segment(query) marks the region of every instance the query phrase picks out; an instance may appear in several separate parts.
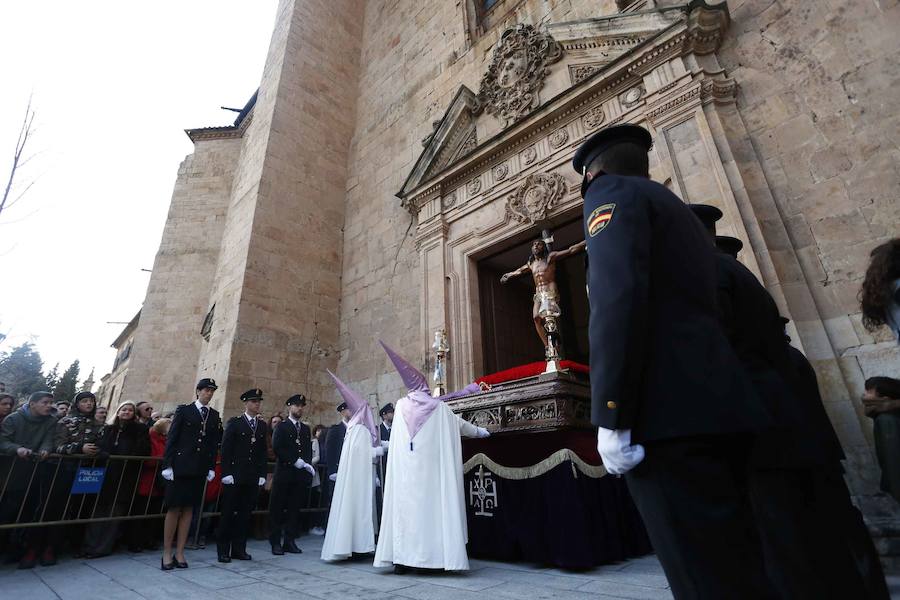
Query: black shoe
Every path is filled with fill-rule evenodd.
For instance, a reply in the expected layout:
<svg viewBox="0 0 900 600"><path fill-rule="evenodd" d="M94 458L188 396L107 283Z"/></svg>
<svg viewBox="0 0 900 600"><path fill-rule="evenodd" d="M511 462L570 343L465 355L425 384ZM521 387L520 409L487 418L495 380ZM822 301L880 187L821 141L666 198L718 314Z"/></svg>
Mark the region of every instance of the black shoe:
<svg viewBox="0 0 900 600"><path fill-rule="evenodd" d="M296 545L294 541L291 541L283 545L284 552L288 553L297 554L302 553L302 550Z"/></svg>
<svg viewBox="0 0 900 600"><path fill-rule="evenodd" d="M169 571L174 569L175 568L175 564L174 562L166 563L165 564L164 559L161 559L161 570L165 571Z"/></svg>
<svg viewBox="0 0 900 600"><path fill-rule="evenodd" d="M271 545L271 551L273 555L280 556L285 554L285 552L281 545L273 543Z"/></svg>
<svg viewBox="0 0 900 600"><path fill-rule="evenodd" d="M31 569L35 567L37 563L37 554L33 549L29 549L21 559L18 565L18 569Z"/></svg>
<svg viewBox="0 0 900 600"><path fill-rule="evenodd" d="M249 554L245 552L239 553L232 552L231 559L238 560L252 560L252 556Z"/></svg>
<svg viewBox="0 0 900 600"><path fill-rule="evenodd" d="M226 554L218 554L218 562L223 563L229 563L231 562L231 558Z"/></svg>
<svg viewBox="0 0 900 600"><path fill-rule="evenodd" d="M42 566L53 566L57 564L57 562L54 551L51 547L47 547L41 555L39 563Z"/></svg>
<svg viewBox="0 0 900 600"><path fill-rule="evenodd" d="M176 559L174 562L175 567L179 569L187 569L189 566L187 562L183 562L179 561Z"/></svg>
<svg viewBox="0 0 900 600"><path fill-rule="evenodd" d="M410 568L404 565L398 564L394 564L394 574L402 575L403 574L407 574L411 572Z"/></svg>

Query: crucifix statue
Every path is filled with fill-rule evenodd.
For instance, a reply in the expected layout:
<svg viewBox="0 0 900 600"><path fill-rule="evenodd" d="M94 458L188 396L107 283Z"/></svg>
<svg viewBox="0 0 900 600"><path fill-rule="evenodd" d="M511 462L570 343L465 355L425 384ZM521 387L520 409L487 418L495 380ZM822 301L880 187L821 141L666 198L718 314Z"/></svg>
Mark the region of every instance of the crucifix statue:
<svg viewBox="0 0 900 600"><path fill-rule="evenodd" d="M548 359L552 348L548 341L546 325L546 319L550 316L553 320L552 325L555 331L555 320L562 314L559 305L559 293L555 278L556 264L558 260L579 253L585 249L587 242L581 241L564 250L558 251L550 251L550 244L554 241L549 231L545 229L542 233L542 237L532 242L531 253L525 265L502 276L500 280L501 285L510 279L531 272L535 286L535 293L533 297L533 309L532 314L535 327L544 347L548 350Z"/></svg>

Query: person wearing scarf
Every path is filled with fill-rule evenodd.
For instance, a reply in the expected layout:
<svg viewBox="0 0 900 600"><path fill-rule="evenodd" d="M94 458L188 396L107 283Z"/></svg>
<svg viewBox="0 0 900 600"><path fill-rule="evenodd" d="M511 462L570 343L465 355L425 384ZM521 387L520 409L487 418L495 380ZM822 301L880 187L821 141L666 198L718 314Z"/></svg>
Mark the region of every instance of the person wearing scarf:
<svg viewBox="0 0 900 600"><path fill-rule="evenodd" d="M466 550L467 528L463 488L462 452L460 435L471 437L489 437L489 432L458 417L444 402L449 399L478 392L479 384L470 384L462 390L433 398L424 375L382 342L382 346L395 366L408 390L408 394L395 402L395 412L389 445L382 518L374 567L394 566L395 573L404 573L410 568L456 571L467 570L469 566Z"/></svg>

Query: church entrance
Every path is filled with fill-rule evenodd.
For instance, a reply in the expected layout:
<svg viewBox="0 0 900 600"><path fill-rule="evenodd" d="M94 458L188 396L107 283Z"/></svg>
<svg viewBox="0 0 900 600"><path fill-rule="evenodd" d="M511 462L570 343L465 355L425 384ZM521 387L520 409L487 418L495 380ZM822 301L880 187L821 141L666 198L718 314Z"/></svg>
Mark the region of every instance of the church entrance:
<svg viewBox="0 0 900 600"><path fill-rule="evenodd" d="M530 272L500 285L501 276L524 265L530 255L532 242L540 236L532 230L528 237L517 237L505 248L478 260L478 272L483 353L483 373L488 374L544 359L544 349L533 324L532 315L533 298L535 287ZM561 260L557 265L556 280L560 295L560 306L562 310L562 342L563 358L588 365L588 331L589 307L585 289L585 254L581 253ZM581 215L552 230L553 239L552 250L562 250L584 239Z"/></svg>

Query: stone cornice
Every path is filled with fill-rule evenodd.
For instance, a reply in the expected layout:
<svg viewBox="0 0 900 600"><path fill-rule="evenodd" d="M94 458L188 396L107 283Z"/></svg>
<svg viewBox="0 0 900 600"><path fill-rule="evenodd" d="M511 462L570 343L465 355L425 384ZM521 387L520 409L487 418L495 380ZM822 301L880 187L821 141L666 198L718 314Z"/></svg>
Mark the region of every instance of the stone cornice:
<svg viewBox="0 0 900 600"><path fill-rule="evenodd" d="M239 126L228 126L187 129L184 130L193 143L203 141L229 139L236 139L242 137L252 121L255 108L252 108L246 116L241 122Z"/></svg>

